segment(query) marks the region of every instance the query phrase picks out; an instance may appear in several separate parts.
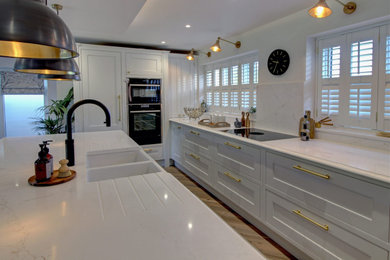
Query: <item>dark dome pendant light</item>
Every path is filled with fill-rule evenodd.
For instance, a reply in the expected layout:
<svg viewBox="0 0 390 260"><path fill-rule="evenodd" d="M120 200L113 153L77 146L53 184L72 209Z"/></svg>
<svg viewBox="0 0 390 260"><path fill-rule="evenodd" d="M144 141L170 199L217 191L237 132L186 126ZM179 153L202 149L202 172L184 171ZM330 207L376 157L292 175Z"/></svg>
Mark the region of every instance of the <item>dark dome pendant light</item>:
<svg viewBox="0 0 390 260"><path fill-rule="evenodd" d="M65 59L77 57L79 55L76 51L75 41L70 31L62 19L48 7L43 4L38 0L0 0L0 56L18 58L49 59Z"/></svg>
<svg viewBox="0 0 390 260"><path fill-rule="evenodd" d="M18 72L38 74L62 75L71 75L80 74L78 66L74 59L61 59L55 60L33 59L16 59L14 66L14 70Z"/></svg>

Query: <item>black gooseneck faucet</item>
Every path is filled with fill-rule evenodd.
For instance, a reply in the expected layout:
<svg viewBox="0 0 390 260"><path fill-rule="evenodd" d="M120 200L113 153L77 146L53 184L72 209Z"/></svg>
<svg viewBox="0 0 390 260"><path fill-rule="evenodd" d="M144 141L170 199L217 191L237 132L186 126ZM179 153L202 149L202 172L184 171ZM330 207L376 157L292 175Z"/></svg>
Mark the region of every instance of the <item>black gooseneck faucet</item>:
<svg viewBox="0 0 390 260"><path fill-rule="evenodd" d="M75 110L75 109L84 104L94 104L100 107L104 111L106 118L106 119L105 123L107 127L111 127L111 123L110 114L107 108L100 102L96 100L92 99L84 99L73 104L67 113L67 119L66 123L67 131L67 139L65 140L66 156L66 157L69 161L68 166L74 166L75 164L74 142L72 138L72 115Z"/></svg>

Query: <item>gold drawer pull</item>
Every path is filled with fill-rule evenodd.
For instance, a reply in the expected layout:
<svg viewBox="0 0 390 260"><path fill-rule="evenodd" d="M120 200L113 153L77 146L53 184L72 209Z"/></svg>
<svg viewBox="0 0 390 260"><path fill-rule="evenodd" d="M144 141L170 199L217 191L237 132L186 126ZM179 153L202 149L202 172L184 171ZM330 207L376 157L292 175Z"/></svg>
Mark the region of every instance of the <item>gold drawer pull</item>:
<svg viewBox="0 0 390 260"><path fill-rule="evenodd" d="M323 225L302 214L300 211L301 210L293 210L292 212L303 218L308 221L321 228L325 230L326 231L330 230L328 225Z"/></svg>
<svg viewBox="0 0 390 260"><path fill-rule="evenodd" d="M154 150L150 148L148 149L144 149L145 152L150 152Z"/></svg>
<svg viewBox="0 0 390 260"><path fill-rule="evenodd" d="M233 176L228 172L224 172L224 175L237 182L241 182L241 179L237 178Z"/></svg>
<svg viewBox="0 0 390 260"><path fill-rule="evenodd" d="M201 134L197 132L191 130L190 133L198 136Z"/></svg>
<svg viewBox="0 0 390 260"><path fill-rule="evenodd" d="M176 128L180 129L183 127L179 126Z"/></svg>
<svg viewBox="0 0 390 260"><path fill-rule="evenodd" d="M307 173L320 177L326 179L330 179L330 176L327 174L323 174L319 173L306 169L305 169L298 165L294 166L293 167L293 168Z"/></svg>
<svg viewBox="0 0 390 260"><path fill-rule="evenodd" d="M189 155L193 158L197 160L200 160L200 157L191 153Z"/></svg>
<svg viewBox="0 0 390 260"><path fill-rule="evenodd" d="M241 149L241 147L240 146L234 145L228 142L223 143L228 146L232 147L236 149Z"/></svg>

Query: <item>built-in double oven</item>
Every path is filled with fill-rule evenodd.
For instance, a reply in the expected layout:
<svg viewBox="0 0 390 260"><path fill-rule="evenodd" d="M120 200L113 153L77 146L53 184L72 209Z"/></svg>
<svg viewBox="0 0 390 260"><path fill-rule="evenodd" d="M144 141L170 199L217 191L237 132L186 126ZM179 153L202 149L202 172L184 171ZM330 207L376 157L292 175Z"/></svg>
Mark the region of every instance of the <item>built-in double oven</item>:
<svg viewBox="0 0 390 260"><path fill-rule="evenodd" d="M128 84L128 94L129 116L129 136L140 145L155 144L161 143L161 100L160 96L161 90L161 79L130 78Z"/></svg>

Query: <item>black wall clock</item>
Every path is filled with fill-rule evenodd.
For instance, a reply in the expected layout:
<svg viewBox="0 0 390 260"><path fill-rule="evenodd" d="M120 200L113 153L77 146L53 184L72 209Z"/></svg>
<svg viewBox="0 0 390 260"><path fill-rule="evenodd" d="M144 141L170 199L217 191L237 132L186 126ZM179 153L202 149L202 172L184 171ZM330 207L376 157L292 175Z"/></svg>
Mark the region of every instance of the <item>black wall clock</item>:
<svg viewBox="0 0 390 260"><path fill-rule="evenodd" d="M289 55L285 50L279 49L275 49L270 55L268 59L268 63L267 64L269 72L274 75L280 75L284 74L287 70L289 66L290 60Z"/></svg>

